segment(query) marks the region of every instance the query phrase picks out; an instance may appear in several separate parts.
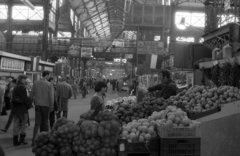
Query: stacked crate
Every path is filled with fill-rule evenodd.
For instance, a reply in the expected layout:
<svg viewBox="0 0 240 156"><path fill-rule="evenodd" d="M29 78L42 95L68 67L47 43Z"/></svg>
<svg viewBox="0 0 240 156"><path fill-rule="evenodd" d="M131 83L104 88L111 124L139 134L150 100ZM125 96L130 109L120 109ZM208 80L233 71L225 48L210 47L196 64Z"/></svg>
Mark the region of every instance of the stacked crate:
<svg viewBox="0 0 240 156"><path fill-rule="evenodd" d="M119 139L118 142L118 156L158 156L159 144L159 138L156 138L152 139L148 142L144 142L140 143L140 142L135 143L131 143L129 142L125 139Z"/></svg>
<svg viewBox="0 0 240 156"><path fill-rule="evenodd" d="M169 125L165 124L160 124L158 127L158 134L160 138L159 156L200 156L201 147L201 143L200 122L193 127L189 127L177 128L169 127Z"/></svg>

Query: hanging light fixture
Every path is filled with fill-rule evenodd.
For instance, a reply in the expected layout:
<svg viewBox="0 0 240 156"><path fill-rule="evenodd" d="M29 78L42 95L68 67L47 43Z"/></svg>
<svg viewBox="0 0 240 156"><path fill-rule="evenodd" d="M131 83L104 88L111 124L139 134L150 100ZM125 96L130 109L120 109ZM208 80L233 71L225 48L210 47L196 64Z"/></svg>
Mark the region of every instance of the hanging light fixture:
<svg viewBox="0 0 240 156"><path fill-rule="evenodd" d="M180 22L177 26L179 29L184 30L186 29L185 21L185 17L182 17Z"/></svg>
<svg viewBox="0 0 240 156"><path fill-rule="evenodd" d="M35 6L28 0L22 0L20 1L31 9L34 10L35 8Z"/></svg>

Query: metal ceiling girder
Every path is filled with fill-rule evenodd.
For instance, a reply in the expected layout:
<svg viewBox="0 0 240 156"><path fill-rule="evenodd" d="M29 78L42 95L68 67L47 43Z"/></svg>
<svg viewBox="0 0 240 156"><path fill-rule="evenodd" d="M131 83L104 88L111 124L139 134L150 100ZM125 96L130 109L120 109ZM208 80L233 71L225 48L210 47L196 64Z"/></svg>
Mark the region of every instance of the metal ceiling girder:
<svg viewBox="0 0 240 156"><path fill-rule="evenodd" d="M115 38L119 38L117 37L121 35L121 34L124 30L124 27L116 36L116 37L115 36L113 40L112 38L111 44L111 46ZM106 48L105 49L103 52L106 52L107 50L110 46Z"/></svg>
<svg viewBox="0 0 240 156"><path fill-rule="evenodd" d="M171 0L171 3L175 4L176 5L177 5L188 2L199 3L203 3L204 4L206 0Z"/></svg>
<svg viewBox="0 0 240 156"><path fill-rule="evenodd" d="M95 29L96 31L95 31L98 36L100 37L99 33L98 35L96 28ZM86 5L84 4L84 8L87 10ZM87 15L90 16L89 12L87 11ZM92 24L94 25L93 21L91 19ZM83 2L82 0L82 3L85 3Z"/></svg>
<svg viewBox="0 0 240 156"><path fill-rule="evenodd" d="M99 14L100 21L100 22L103 28L103 24L101 16ZM98 12L99 13L99 10L97 6L96 9ZM96 0L93 0L95 4L97 3ZM104 32L104 33L106 37L105 29Z"/></svg>

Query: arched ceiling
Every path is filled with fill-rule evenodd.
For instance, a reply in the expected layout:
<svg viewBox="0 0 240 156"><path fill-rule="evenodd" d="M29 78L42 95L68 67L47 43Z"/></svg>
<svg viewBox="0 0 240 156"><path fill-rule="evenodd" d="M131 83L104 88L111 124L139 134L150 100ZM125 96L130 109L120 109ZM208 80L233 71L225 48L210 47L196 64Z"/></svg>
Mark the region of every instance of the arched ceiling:
<svg viewBox="0 0 240 156"><path fill-rule="evenodd" d="M124 0L68 0L70 4L70 5L76 14L79 18L79 19L84 26L90 33L93 37L101 39L112 39L116 37L122 30L124 27Z"/></svg>

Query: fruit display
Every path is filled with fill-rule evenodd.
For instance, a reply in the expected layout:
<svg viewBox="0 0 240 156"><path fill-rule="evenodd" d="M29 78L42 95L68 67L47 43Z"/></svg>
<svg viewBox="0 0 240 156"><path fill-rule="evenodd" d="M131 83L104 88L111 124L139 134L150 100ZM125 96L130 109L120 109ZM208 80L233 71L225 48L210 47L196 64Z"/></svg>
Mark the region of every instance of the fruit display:
<svg viewBox="0 0 240 156"><path fill-rule="evenodd" d="M173 128L180 127L178 128L189 127L194 127L194 126L196 122L195 122L191 120L187 117L187 113L182 110L183 109L178 108L175 106L168 106L166 109L159 112L154 112L152 116L150 117L152 120L156 120L156 123L159 124L166 124L167 127L171 128L175 127Z"/></svg>
<svg viewBox="0 0 240 156"><path fill-rule="evenodd" d="M239 100L240 100L240 94L239 96L240 91L237 87L227 86L214 87L212 88L204 86L195 86L187 90L182 91L182 92L175 96L170 97L167 101L168 101L174 105L176 105L180 103L184 106L185 110L189 112L194 114L204 112L218 107L224 104Z"/></svg>
<svg viewBox="0 0 240 156"><path fill-rule="evenodd" d="M168 105L166 101L160 98L150 97L145 97L143 101L137 104L133 105L124 105L120 104L117 111L115 113L118 117L119 118L119 122L123 125L130 122L134 120L137 120L143 118L147 118L155 111L163 109Z"/></svg>
<svg viewBox="0 0 240 156"><path fill-rule="evenodd" d="M89 111L83 114L77 124L74 124L74 122L65 118L61 118L57 120L53 127L54 127L52 132L43 132L39 133L34 141L35 145L32 150L33 154L34 152L36 156L75 156L79 155L98 156L113 156L117 154L116 150L117 144L117 140L119 136L121 128L120 124L116 120L116 116L110 112L101 111L93 118L97 120L91 120L93 111Z"/></svg>
<svg viewBox="0 0 240 156"><path fill-rule="evenodd" d="M144 142L149 141L153 138L156 138L157 136L157 134L155 130L156 126L156 123L147 119L140 119L138 120L133 120L133 121L128 123L128 124L123 125L123 130L121 135L121 139L127 139L128 142Z"/></svg>

